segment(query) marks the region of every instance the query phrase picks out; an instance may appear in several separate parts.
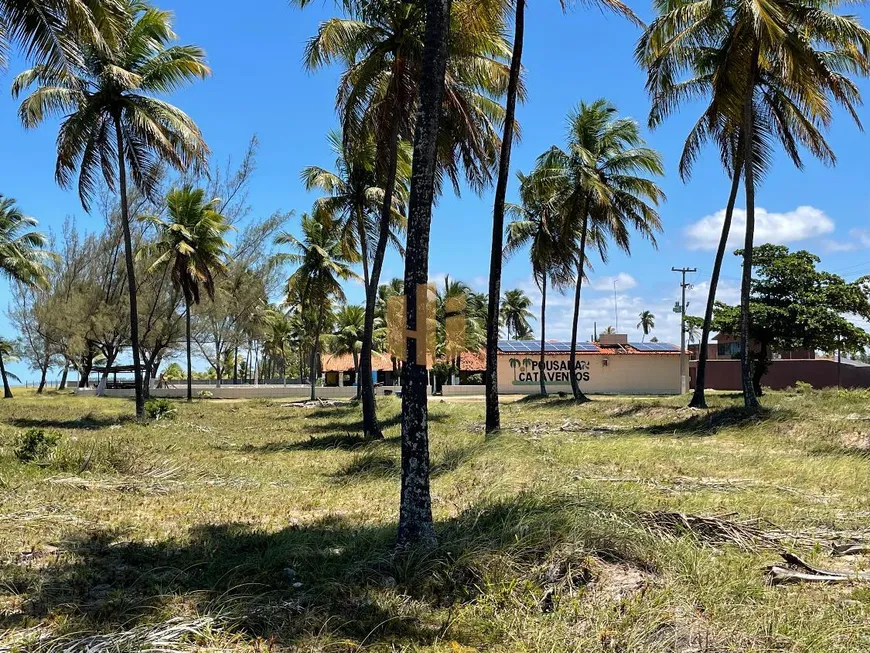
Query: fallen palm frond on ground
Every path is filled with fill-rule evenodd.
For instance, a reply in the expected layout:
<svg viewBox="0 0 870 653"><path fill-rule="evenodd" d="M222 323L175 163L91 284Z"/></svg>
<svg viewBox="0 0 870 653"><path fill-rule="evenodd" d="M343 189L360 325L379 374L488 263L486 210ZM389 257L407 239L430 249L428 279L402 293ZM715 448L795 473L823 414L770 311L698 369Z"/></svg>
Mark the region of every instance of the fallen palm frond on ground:
<svg viewBox="0 0 870 653"><path fill-rule="evenodd" d="M761 545L769 545L773 543L759 526L761 520L753 519L738 522L732 519L736 514L730 514L715 516L703 516L664 511L641 512L638 517L650 530L663 534L678 536L692 535L702 542L714 545L733 544L745 550L755 550Z"/></svg>
<svg viewBox="0 0 870 653"><path fill-rule="evenodd" d="M775 564L768 567L768 580L773 584L805 582L837 583L860 582L870 582L870 573L866 572L833 570L816 567L809 564L796 555L787 552L781 554L782 559L791 566L787 567Z"/></svg>
<svg viewBox="0 0 870 653"><path fill-rule="evenodd" d="M280 407L311 408L317 408L343 406L350 405L352 402L344 401L327 400L320 398L310 401L305 401L282 403Z"/></svg>
<svg viewBox="0 0 870 653"><path fill-rule="evenodd" d="M63 485L82 490L105 490L121 492L149 494L169 494L178 482L167 479L160 481L156 479L146 480L134 477L112 478L87 478L80 476L71 477L54 477L46 480L51 485Z"/></svg>
<svg viewBox="0 0 870 653"><path fill-rule="evenodd" d="M215 620L209 617L187 619L178 617L161 624L137 626L132 629L101 634L50 636L36 629L32 632L26 631L6 638L0 637L0 650L14 650L23 653L155 653L193 651L198 649L197 640L213 633L216 628Z"/></svg>

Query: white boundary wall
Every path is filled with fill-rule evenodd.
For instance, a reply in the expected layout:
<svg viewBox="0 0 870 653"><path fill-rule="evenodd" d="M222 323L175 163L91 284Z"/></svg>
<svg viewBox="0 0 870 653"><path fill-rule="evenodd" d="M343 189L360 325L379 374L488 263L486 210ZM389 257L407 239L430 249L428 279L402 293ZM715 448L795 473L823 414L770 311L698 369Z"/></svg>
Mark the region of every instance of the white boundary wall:
<svg viewBox="0 0 870 653"><path fill-rule="evenodd" d="M304 399L310 398L310 387L294 386L257 386L227 385L220 388L213 386L193 386L194 399L202 391L208 391L213 399L245 399L268 398ZM356 387L316 387L315 397L326 399L350 399L356 396ZM450 386L445 384L442 388L442 396L485 396L485 385ZM181 399L186 398L186 388L182 387L151 389L150 394L152 398L164 398ZM106 389L103 396L118 398L129 398L134 396L133 389ZM395 395L401 391L401 387L376 387L376 395L381 396L388 394ZM76 389L76 394L95 395L95 389Z"/></svg>

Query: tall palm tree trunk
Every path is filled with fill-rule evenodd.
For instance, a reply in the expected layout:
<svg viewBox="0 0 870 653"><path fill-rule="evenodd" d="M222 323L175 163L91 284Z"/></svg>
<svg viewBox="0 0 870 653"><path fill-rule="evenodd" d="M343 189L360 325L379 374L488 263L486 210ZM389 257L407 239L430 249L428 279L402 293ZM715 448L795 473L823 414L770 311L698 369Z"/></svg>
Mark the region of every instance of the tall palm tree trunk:
<svg viewBox="0 0 870 653"><path fill-rule="evenodd" d="M192 403L192 360L191 325L191 309L190 300L186 298L185 300L186 308L185 314L186 328L186 343L187 385L187 401Z"/></svg>
<svg viewBox="0 0 870 653"><path fill-rule="evenodd" d="M399 121L395 120L391 130L390 141L387 147L388 169L384 186L384 196L378 230L378 238L375 248L369 282L366 288L366 304L364 326L360 359L361 394L363 413L363 436L367 439L383 439L383 434L377 419L372 368L372 349L377 292L385 254L389 238L393 198L397 174L399 138Z"/></svg>
<svg viewBox="0 0 870 653"><path fill-rule="evenodd" d="M354 366L356 386L356 399L359 400L361 392L360 375L360 368L359 355L355 348L352 351L352 357Z"/></svg>
<svg viewBox="0 0 870 653"><path fill-rule="evenodd" d="M119 174L119 185L123 233L125 249L125 259L127 275L130 306L130 331L134 372L136 417L144 417L144 397L142 391L142 378L140 361L137 297L137 288L135 278L134 258L133 254L127 193L126 167L124 157L124 144L119 116L115 116L115 124L118 154Z"/></svg>
<svg viewBox="0 0 870 653"><path fill-rule="evenodd" d="M417 316L416 296L418 289L424 288L428 280L430 230L435 188L436 148L447 61L451 0L426 0L426 22L419 107L414 143L404 283L407 298L407 325L409 330L418 329L421 335L415 338L409 338L402 387L401 497L397 544L400 549L415 545L434 546L436 540L432 515L429 471L427 372L425 352L422 352L422 366L417 362L417 348L425 348L426 315Z"/></svg>
<svg viewBox="0 0 870 653"><path fill-rule="evenodd" d="M516 0L515 30L512 57L507 91L504 130L499 161L499 170L494 204L489 279L488 313L486 343L486 369L485 373L486 395L486 409L485 434L493 433L500 430L500 417L498 383L499 304L501 288L505 204L509 175L511 151L514 134L516 106L522 59L524 32L525 0Z"/></svg>
<svg viewBox="0 0 870 653"><path fill-rule="evenodd" d="M546 389L545 369L546 317L547 278L546 269L542 274L542 279L541 288L542 292L541 311L540 324L541 322L541 340L539 368L540 386L540 394L546 397L548 393Z"/></svg>
<svg viewBox="0 0 870 653"><path fill-rule="evenodd" d="M9 399L13 398L13 394L10 387L7 376L3 359L2 352L0 352L0 376L2 376L3 387L4 391L4 398Z"/></svg>
<svg viewBox="0 0 870 653"><path fill-rule="evenodd" d="M358 211L356 217L358 236L360 240L360 249L362 261L364 288L368 289L370 282L369 255L368 240L364 222L364 216L362 211Z"/></svg>
<svg viewBox="0 0 870 653"><path fill-rule="evenodd" d="M576 354L578 334L578 327L582 286L585 269L585 252L587 240L588 224L588 201L583 208L584 212L578 266L578 270L575 290L571 344L571 349L569 359L569 376L574 400L578 402L585 402L589 399L580 389L576 371Z"/></svg>
<svg viewBox="0 0 870 653"><path fill-rule="evenodd" d="M325 317L324 313L325 301L320 306L313 345L312 347L311 362L310 400L314 401L316 397L317 363L319 350L320 336L323 328L323 324Z"/></svg>
<svg viewBox="0 0 870 653"><path fill-rule="evenodd" d="M742 149L742 138L739 138L731 189L711 278L702 331L698 362L696 370L695 390L689 406L695 408L707 408L705 396L706 370L707 366L709 339L717 289L730 232L734 210L739 189L743 158Z"/></svg>
<svg viewBox="0 0 870 653"><path fill-rule="evenodd" d="M750 299L755 217L754 153L753 149L754 119L752 102L758 55L758 45L753 54L752 68L747 83L747 93L744 101L743 132L745 136L744 147L744 165L746 208L746 228L744 248L741 291L740 340L741 374L745 408L753 411L759 409L759 403L752 384L752 373L749 346L750 324Z"/></svg>

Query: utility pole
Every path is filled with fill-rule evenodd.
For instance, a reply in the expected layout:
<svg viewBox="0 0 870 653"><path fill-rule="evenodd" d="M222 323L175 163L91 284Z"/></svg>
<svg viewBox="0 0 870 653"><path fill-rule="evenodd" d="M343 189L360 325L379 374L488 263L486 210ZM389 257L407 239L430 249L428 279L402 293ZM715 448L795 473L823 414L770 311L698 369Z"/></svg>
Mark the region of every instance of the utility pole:
<svg viewBox="0 0 870 653"><path fill-rule="evenodd" d="M680 381L681 393L685 394L688 390L687 366L686 353L686 329L685 325L687 304L686 299L686 289L692 286L686 282L686 274L698 272L696 268L680 268L672 267L672 271L681 273L681 303L673 309L681 314L681 332L680 355Z"/></svg>

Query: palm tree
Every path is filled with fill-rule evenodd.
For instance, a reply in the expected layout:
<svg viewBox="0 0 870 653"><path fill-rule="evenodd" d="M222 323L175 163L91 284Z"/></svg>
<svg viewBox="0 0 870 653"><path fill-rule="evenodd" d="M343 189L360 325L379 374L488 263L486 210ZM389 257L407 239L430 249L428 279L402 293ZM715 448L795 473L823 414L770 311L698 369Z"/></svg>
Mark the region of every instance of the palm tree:
<svg viewBox="0 0 870 653"><path fill-rule="evenodd" d="M183 294L185 302L187 372L187 401L192 402L191 308L192 304L199 305L201 297L200 285L213 302L215 293L214 275L225 272L229 246L224 236L231 227L225 217L217 211L222 201L216 198L206 202L204 190L187 185L167 193L166 206L170 219L165 221L156 216L148 219L158 228L159 238L154 247L157 257L150 270L170 264L172 286Z"/></svg>
<svg viewBox="0 0 870 653"><path fill-rule="evenodd" d="M311 380L311 401L316 398L315 391L317 375L317 363L321 336L327 321L329 308L334 301L343 302L346 298L340 282L360 278L353 271L345 255L337 223L322 215L313 217L303 213L301 224L302 240L286 232L279 234L274 242L279 245L289 245L295 252L288 254L278 254L278 261L294 263L298 266L287 282L287 297L299 297L300 309L306 332L312 344L310 362Z"/></svg>
<svg viewBox="0 0 870 653"><path fill-rule="evenodd" d="M53 256L44 249L47 241L44 235L30 229L38 224L36 219L24 215L13 199L0 195L0 271L11 281L21 283L28 286L44 288L48 286L47 264ZM2 352L0 352L0 370L3 374L4 398L13 398L7 379L2 359Z"/></svg>
<svg viewBox="0 0 870 653"><path fill-rule="evenodd" d="M370 134L358 141L345 143L339 132L331 132L329 139L337 156L335 173L318 167L310 167L303 170L302 179L307 189L318 188L328 195L315 201L314 214L323 214L338 222L346 257L350 260L358 258L362 261L364 287L368 297L371 284L370 271L372 253L370 243L379 243L379 223L385 192L378 184L377 163L377 148ZM407 200L407 186L410 173L410 149L401 145L397 152L397 169L387 238L402 255L404 251L399 235L406 227L405 211ZM365 425L377 422L371 361L374 335L375 306L372 310L372 325L362 334L361 360L359 371L363 377L356 387L363 400L364 426L364 437L377 438L382 435L378 429L369 429Z"/></svg>
<svg viewBox="0 0 870 653"><path fill-rule="evenodd" d="M26 55L54 67L62 67L73 61L80 61L76 42L85 41L94 43L101 48L108 47L115 32L119 28L123 15L115 0L0 0L0 70L4 70L7 63L5 57L10 41L19 43Z"/></svg>
<svg viewBox="0 0 870 653"><path fill-rule="evenodd" d="M655 245L655 232L662 230L656 207L665 197L655 182L642 175L662 176L663 170L661 156L655 151L645 147L636 122L632 119L615 117L616 108L606 100L600 99L590 104L581 102L577 110L570 114L567 150L554 147L539 158L538 166L565 188L561 209L579 243L578 251L570 359L569 366L572 371L576 364L576 351L582 283L588 263L586 250L588 245L596 246L602 259L606 260L609 238L624 252L630 253L630 226ZM586 398L580 389L574 373L570 375L574 400L585 402Z"/></svg>
<svg viewBox="0 0 870 653"><path fill-rule="evenodd" d="M602 332L602 334L609 335L611 335L616 334L616 330L613 325L608 325Z"/></svg>
<svg viewBox="0 0 870 653"><path fill-rule="evenodd" d="M332 354L339 355L349 354L352 356L356 380L356 389L357 399L359 399L361 390L359 353L362 346L365 318L365 307L357 305L345 305L338 310L335 316L335 331L329 339L329 347Z"/></svg>
<svg viewBox="0 0 870 653"><path fill-rule="evenodd" d="M425 0L426 14L422 68L426 73L420 80L420 106L415 128L404 283L407 299L407 329L419 328L416 307L417 291L427 283L429 275L429 241L433 203L435 198L440 121L445 90L445 78L448 67L448 42L452 41L451 22L451 0ZM402 472L399 523L397 542L401 549L417 544L431 546L436 542L432 513L429 476L430 468L428 437L428 372L425 364L418 364L417 349L424 345L420 338L408 338L408 349L402 377L402 435L401 458Z"/></svg>
<svg viewBox="0 0 870 653"><path fill-rule="evenodd" d="M348 18L334 18L323 23L306 48L306 65L312 70L337 61L343 65L337 100L345 145L371 140L378 144L376 174L384 191L366 296L366 329L364 349L371 347L376 295L387 245L402 142L410 142L415 130L420 85L425 77L423 59L427 3L423 0L396 2L389 0L341 0ZM458 194L462 172L472 189L479 190L489 183L499 141L495 125L505 117L502 108L492 99L504 94L509 73L503 62L510 50L503 36L503 0L456 0L450 19L446 90L442 96L442 127L435 145L438 165L436 191L440 191L442 177L448 177ZM362 397L365 437L383 437L377 421L373 392L364 386ZM370 354L363 350L361 371L366 382ZM298 6L307 6L311 0L293 0Z"/></svg>
<svg viewBox="0 0 870 653"><path fill-rule="evenodd" d="M650 331L655 328L655 315L648 310L644 310L639 315L639 322L635 328L641 329L643 333L642 342L644 342L646 337L649 336Z"/></svg>
<svg viewBox="0 0 870 653"><path fill-rule="evenodd" d="M528 319L534 319L534 313L530 310L532 305L531 299L520 289L513 289L505 292L501 302L501 322L505 325L507 339L511 339L511 329L515 333L521 330L528 330L529 326Z"/></svg>
<svg viewBox="0 0 870 653"><path fill-rule="evenodd" d="M340 132L332 131L327 135L331 148L336 155L335 172L316 166L309 166L302 170L301 177L306 190L320 189L325 195L314 202L313 214L326 216L338 224L345 256L350 261L358 257L362 265L364 285L368 287L370 279L371 249L369 244L377 240L377 225L385 190L379 186L376 171L376 147L372 139L350 143L351 150L346 149ZM411 163L409 147L400 147L397 181L390 218L389 240L402 255L404 251L400 238L406 227L406 219L403 214L406 208Z"/></svg>
<svg viewBox="0 0 870 653"><path fill-rule="evenodd" d="M8 380L10 376L19 381L18 377L6 370L5 362L18 362L17 347L17 343L0 337L0 376L2 376L2 380L4 392L4 398L9 399L13 398L13 394L10 387Z"/></svg>
<svg viewBox="0 0 870 653"><path fill-rule="evenodd" d="M381 284L378 289L376 304L375 322L374 326L382 351L385 349L383 340L386 335L387 327L387 304L390 298L404 295L404 284L403 279L398 278L394 278L387 284ZM394 380L398 375L398 361L396 357L391 354L392 371Z"/></svg>
<svg viewBox="0 0 870 653"><path fill-rule="evenodd" d="M277 356L281 362L281 375L285 387L287 382L287 348L293 346L296 335L294 325L285 312L274 306L266 310L263 316L263 322L265 329L264 349L269 357L273 359Z"/></svg>
<svg viewBox="0 0 870 653"><path fill-rule="evenodd" d="M540 392L542 396L547 396L545 373L546 329L546 308L548 281L557 288L564 288L570 283L573 268L567 251L568 243L563 236L562 222L559 210L559 189L552 184L537 170L527 177L519 172L521 205L507 204L507 210L514 217L507 229L505 258L529 244L533 275L541 293L540 325L541 329L539 368L540 372ZM515 330L514 337L521 340L520 335L531 334L531 329L520 324ZM509 303L506 295L502 310L507 310Z"/></svg>
<svg viewBox="0 0 870 653"><path fill-rule="evenodd" d="M498 397L497 353L499 304L501 289L503 236L512 143L514 139L516 103L520 92L520 78L524 38L525 16L525 0L515 0L514 39L506 101L506 107L493 212L492 241L490 254L488 324L486 350L486 370L485 374L486 404L485 433L491 433L500 430L500 415ZM592 0L589 4L616 12L637 25L642 23L631 10L619 0ZM560 0L562 7L566 7L566 0Z"/></svg>
<svg viewBox="0 0 870 653"><path fill-rule="evenodd" d="M171 14L149 7L138 0L118 0L123 3L130 19L112 48L98 48L85 41L80 44L79 62L65 69L39 65L19 75L13 83L13 97L35 84L38 88L21 103L19 115L25 127L32 128L53 117L62 117L57 146L56 181L64 188L71 186L78 169L78 193L86 211L98 186L100 172L109 188L119 190L130 303L131 343L135 377L137 417L144 415L144 399L141 374L135 275L128 203L127 166L137 189L150 198L156 194L160 164L164 162L181 171L205 161L208 150L195 123L181 110L152 96L170 92L195 79L204 78L211 72L204 62L204 52L196 46L169 46L176 37L171 28Z"/></svg>
<svg viewBox="0 0 870 653"><path fill-rule="evenodd" d="M712 139L718 146L724 167L731 176L732 185L710 287L701 341L696 388L690 406L707 407L704 396L707 347L716 292L741 176L746 184L746 220L741 297L741 367L745 407L755 410L759 405L752 386L748 345L749 295L752 261L755 185L772 163L774 143L779 142L797 167L802 168L800 145L825 163L833 164L836 158L821 132L832 122L832 101L844 107L857 123L860 93L848 74L870 74L870 32L860 26L856 17L833 14L839 3L773 0L761 10L752 0L730 0L714 3L685 0L658 8L661 15L652 23L638 45L637 57L648 69L647 87L654 99L649 121L656 126L685 101L710 100L686 141L680 169L686 179L703 144Z"/></svg>

